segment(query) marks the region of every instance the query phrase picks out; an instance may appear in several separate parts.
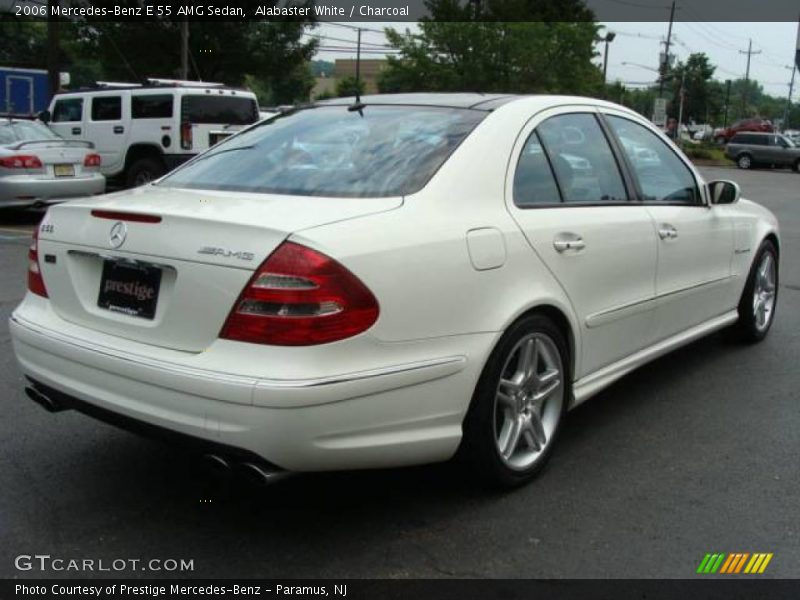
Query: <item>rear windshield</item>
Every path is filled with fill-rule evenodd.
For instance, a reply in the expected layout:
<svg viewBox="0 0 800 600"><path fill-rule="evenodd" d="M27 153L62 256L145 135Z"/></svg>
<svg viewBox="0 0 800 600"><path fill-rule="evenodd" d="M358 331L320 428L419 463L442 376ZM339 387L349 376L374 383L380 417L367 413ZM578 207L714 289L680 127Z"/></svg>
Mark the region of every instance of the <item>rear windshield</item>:
<svg viewBox="0 0 800 600"><path fill-rule="evenodd" d="M484 111L431 107L391 106L367 106L361 113L349 111L344 105L312 108L276 117L222 143L162 180L161 185L188 188L315 196L352 197L382 197L412 194L422 188L461 142L486 115Z"/></svg>
<svg viewBox="0 0 800 600"><path fill-rule="evenodd" d="M250 98L232 96L194 95L184 95L182 99L181 107L182 115L182 121L187 121L196 124L227 124L244 125L253 123L258 120L258 107L256 101Z"/></svg>
<svg viewBox="0 0 800 600"><path fill-rule="evenodd" d="M40 123L31 121L0 121L0 145L26 141L39 141L44 140L61 139L54 132L44 125Z"/></svg>

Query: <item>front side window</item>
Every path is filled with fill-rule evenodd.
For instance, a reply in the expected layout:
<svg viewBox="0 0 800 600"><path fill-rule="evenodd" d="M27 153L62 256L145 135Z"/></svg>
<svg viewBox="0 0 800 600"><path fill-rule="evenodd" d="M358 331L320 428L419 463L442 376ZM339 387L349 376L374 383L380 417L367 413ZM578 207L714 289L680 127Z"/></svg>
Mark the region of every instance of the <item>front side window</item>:
<svg viewBox="0 0 800 600"><path fill-rule="evenodd" d="M281 115L216 145L212 149L166 177L158 185L186 188L266 193L305 196L358 197L383 197L412 194L422 188L461 142L486 115L484 111L430 107L371 105L360 111L350 111L347 106L315 107Z"/></svg>
<svg viewBox="0 0 800 600"><path fill-rule="evenodd" d="M66 99L60 99L55 102L52 117L52 122L78 122L82 121L83 98L68 98Z"/></svg>
<svg viewBox="0 0 800 600"><path fill-rule="evenodd" d="M627 194L618 165L604 134L595 116L591 114L579 113L555 116L545 121L537 127L537 131L555 172L564 202L571 203L588 203L621 202L627 201Z"/></svg>
<svg viewBox="0 0 800 600"><path fill-rule="evenodd" d="M532 206L539 204L548 204L559 203L561 198L549 161L540 142L538 135L534 131L527 141L520 155L514 175L513 190L514 203L520 207Z"/></svg>
<svg viewBox="0 0 800 600"><path fill-rule="evenodd" d="M111 97L96 97L92 98L91 107L91 117L93 121L114 121L122 119L121 108L121 97L117 96Z"/></svg>
<svg viewBox="0 0 800 600"><path fill-rule="evenodd" d="M701 202L695 178L684 162L655 134L643 126L627 119L608 115L607 119L618 139L639 182L644 201L656 201L688 203L692 204Z"/></svg>

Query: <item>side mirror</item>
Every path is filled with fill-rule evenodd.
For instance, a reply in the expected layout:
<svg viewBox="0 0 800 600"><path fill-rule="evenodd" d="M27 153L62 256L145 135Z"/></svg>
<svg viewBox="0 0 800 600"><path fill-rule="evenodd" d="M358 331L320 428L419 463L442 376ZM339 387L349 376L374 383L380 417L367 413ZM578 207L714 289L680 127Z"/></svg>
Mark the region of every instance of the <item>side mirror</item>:
<svg viewBox="0 0 800 600"><path fill-rule="evenodd" d="M741 193L740 187L736 182L728 180L717 180L708 184L712 205L721 204L734 204L740 199Z"/></svg>
<svg viewBox="0 0 800 600"><path fill-rule="evenodd" d="M37 116L40 121L46 124L48 124L51 120L51 114L49 110L44 110L40 112L39 112Z"/></svg>

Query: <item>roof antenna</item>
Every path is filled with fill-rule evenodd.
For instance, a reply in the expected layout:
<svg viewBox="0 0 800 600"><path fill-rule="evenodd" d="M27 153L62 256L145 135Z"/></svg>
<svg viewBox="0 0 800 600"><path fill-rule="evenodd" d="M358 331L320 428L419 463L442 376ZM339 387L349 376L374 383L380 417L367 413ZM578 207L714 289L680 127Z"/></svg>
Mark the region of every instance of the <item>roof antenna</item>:
<svg viewBox="0 0 800 600"><path fill-rule="evenodd" d="M360 95L360 59L361 37L361 28L357 28L357 54L356 63L355 92L356 99L354 103L348 107L348 111L353 112L358 111L363 118L363 109L366 105L361 102Z"/></svg>

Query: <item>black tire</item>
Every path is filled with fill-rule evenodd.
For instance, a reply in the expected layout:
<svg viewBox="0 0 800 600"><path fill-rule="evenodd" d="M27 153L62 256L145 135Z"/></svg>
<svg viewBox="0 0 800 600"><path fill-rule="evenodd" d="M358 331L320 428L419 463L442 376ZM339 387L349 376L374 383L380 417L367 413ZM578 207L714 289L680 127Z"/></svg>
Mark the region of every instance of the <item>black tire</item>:
<svg viewBox="0 0 800 600"><path fill-rule="evenodd" d="M568 400L571 396L571 381L568 345L561 330L548 318L540 314L533 313L519 319L503 335L487 361L477 385L463 427L463 437L460 454L470 468L470 475L477 474L482 483L495 487L512 488L528 482L540 472L551 456L566 413ZM560 388L560 411L558 404L558 391L544 403L555 401L548 413L556 423L542 448L536 452L531 449L522 449L535 453L533 463L523 468L512 468L501 456L498 446L498 431L495 417L497 408L495 404L501 377L519 344L532 335L552 341L561 363ZM545 403L540 410L541 415L548 409Z"/></svg>
<svg viewBox="0 0 800 600"><path fill-rule="evenodd" d="M792 166L792 170L795 172L799 172L800 170L800 159L796 159Z"/></svg>
<svg viewBox="0 0 800 600"><path fill-rule="evenodd" d="M746 153L738 155L736 162L738 168L746 170L753 168L753 163L752 156Z"/></svg>
<svg viewBox="0 0 800 600"><path fill-rule="evenodd" d="M742 341L749 343L759 342L765 338L772 324L777 306L779 282L779 272L778 253L774 244L769 240L765 240L759 248L751 267L738 307L739 318L734 328L738 338ZM775 268L774 287L774 301L765 326L758 327L754 299L755 290L759 270L766 254L770 254Z"/></svg>
<svg viewBox="0 0 800 600"><path fill-rule="evenodd" d="M165 173L166 169L161 161L155 158L146 157L134 161L126 171L126 185L130 188L144 185L158 178Z"/></svg>

